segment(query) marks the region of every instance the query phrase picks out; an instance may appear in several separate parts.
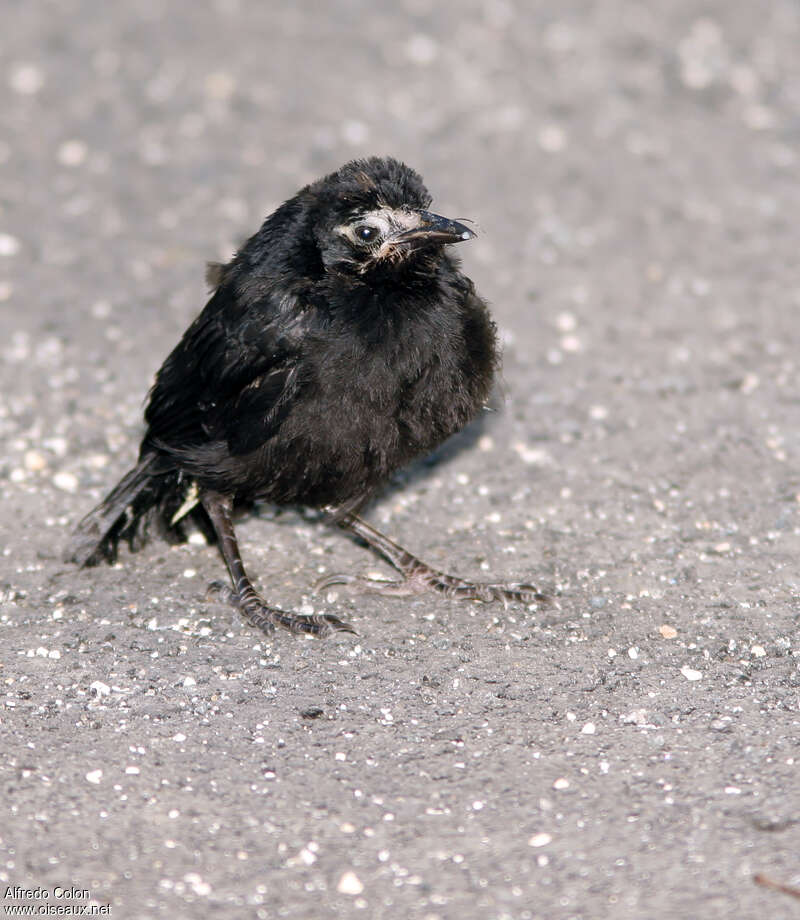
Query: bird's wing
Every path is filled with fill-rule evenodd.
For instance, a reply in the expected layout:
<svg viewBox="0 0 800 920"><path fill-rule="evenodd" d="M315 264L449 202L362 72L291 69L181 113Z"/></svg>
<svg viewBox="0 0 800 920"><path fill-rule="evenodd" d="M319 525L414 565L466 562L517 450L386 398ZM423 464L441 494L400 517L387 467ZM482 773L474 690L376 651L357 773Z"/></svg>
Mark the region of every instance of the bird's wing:
<svg viewBox="0 0 800 920"><path fill-rule="evenodd" d="M242 454L254 449L270 437L285 414L298 360L303 312L297 301L280 300L267 295L243 307L231 286L224 284L217 290L158 372L145 413L148 429L147 438L163 447L181 450L223 440L232 454Z"/></svg>

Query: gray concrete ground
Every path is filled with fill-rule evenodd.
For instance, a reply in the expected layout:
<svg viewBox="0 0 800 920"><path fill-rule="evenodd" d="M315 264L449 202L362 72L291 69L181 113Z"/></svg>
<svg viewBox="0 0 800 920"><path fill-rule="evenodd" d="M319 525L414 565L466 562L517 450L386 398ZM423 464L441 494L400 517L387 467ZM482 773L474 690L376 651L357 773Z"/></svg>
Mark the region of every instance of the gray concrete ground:
<svg viewBox="0 0 800 920"><path fill-rule="evenodd" d="M203 917L549 918L788 918L800 915L798 898L754 884L753 874L800 887L799 705L800 245L800 7L794 2L527 2L516 0L290 3L43 2L5 4L0 83L2 193L0 207L2 713L1 904L108 905L114 918ZM369 516L431 562L461 573L535 579L559 596L551 609L467 605L436 598L315 597L311 584L324 570L386 571L362 549L299 513L264 510L239 525L245 554L267 597L292 609L325 608L352 620L360 635L323 641L261 636L203 593L224 571L215 548L156 544L112 567L80 573L59 561L69 528L132 463L141 431L141 403L154 371L204 301L203 263L231 249L302 183L364 153L392 153L422 171L442 213L477 219L481 237L462 250L466 269L492 304L506 343L498 410L431 461L403 474ZM8 886L43 890L23 901Z"/></svg>

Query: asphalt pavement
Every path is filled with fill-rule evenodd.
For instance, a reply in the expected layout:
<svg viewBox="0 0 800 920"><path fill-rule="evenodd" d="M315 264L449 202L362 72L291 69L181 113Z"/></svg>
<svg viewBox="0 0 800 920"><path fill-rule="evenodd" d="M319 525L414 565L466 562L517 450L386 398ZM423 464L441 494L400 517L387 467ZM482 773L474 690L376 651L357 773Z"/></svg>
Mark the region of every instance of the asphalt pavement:
<svg viewBox="0 0 800 920"><path fill-rule="evenodd" d="M660 920L800 917L800 265L800 6L795 2L437 0L272 3L46 0L4 5L0 62L0 682L0 891L3 906L126 918L409 918L423 920ZM393 154L423 173L439 213L473 219L479 236L460 250L465 270L491 304L504 341L504 367L491 412L429 460L403 472L369 509L368 518L439 568L480 578L533 580L554 596L551 606L485 605L425 596L392 599L312 589L319 576L336 570L389 575L379 559L304 511L260 508L237 525L246 561L268 599L294 611L329 610L359 631L321 641L259 634L205 591L225 570L214 546L153 544L113 566L82 572L60 561L69 530L135 461L145 393L161 361L205 302L204 262L228 257L274 207L308 181L367 154Z"/></svg>

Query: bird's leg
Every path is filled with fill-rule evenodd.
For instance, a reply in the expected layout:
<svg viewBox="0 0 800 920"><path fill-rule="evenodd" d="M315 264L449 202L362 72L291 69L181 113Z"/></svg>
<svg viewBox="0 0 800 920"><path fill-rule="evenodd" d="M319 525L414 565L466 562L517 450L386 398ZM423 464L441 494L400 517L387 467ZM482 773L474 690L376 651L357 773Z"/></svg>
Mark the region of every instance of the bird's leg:
<svg viewBox="0 0 800 920"><path fill-rule="evenodd" d="M446 596L487 602L498 601L518 601L524 603L545 602L549 599L532 585L519 583L496 584L471 582L436 570L429 566L356 515L348 512L337 519L336 523L362 539L374 550L381 555L402 574L403 580L398 582L384 581L344 574L334 574L321 579L315 586L315 590L322 590L335 584L351 584L368 591L385 595L404 596L420 593L427 590L437 590Z"/></svg>
<svg viewBox="0 0 800 920"><path fill-rule="evenodd" d="M355 632L351 626L332 614L324 614L309 616L298 616L269 605L258 595L244 568L234 530L232 519L233 501L231 496L213 492L203 492L200 499L212 522L234 589L227 592L229 599L237 606L245 619L251 624L266 633L271 633L277 625L294 633L305 633L322 637L334 631ZM225 587L216 581L210 588L218 592Z"/></svg>

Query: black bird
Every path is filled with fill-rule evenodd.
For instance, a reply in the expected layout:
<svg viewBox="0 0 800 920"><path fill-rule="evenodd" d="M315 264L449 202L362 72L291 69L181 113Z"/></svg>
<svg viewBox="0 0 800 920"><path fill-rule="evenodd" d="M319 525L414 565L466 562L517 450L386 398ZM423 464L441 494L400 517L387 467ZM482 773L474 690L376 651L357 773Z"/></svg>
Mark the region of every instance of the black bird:
<svg viewBox="0 0 800 920"><path fill-rule="evenodd" d="M243 567L232 522L233 505L256 500L329 509L334 522L362 539L400 571L402 581L385 583L343 575L329 576L318 587L354 582L385 594L407 594L431 587L447 595L486 601L544 599L530 584L477 584L435 571L356 516L361 506L398 468L429 452L472 420L487 400L498 359L495 328L486 305L445 247L476 235L462 223L429 212L430 195L416 172L392 158L357 159L306 187L278 208L227 264L209 266L210 300L159 370L149 396L138 463L76 529L66 558L84 567L115 559L121 539L135 551L145 543L151 523L170 541L184 541L189 520L219 544L234 587L228 594L249 622L267 632L276 626L317 635L352 628L333 615L296 616L269 605L257 594Z"/></svg>

